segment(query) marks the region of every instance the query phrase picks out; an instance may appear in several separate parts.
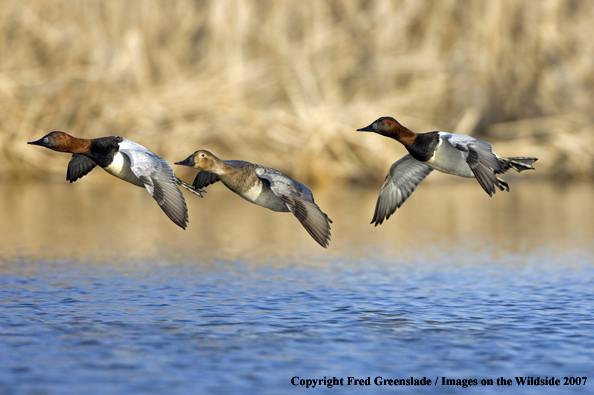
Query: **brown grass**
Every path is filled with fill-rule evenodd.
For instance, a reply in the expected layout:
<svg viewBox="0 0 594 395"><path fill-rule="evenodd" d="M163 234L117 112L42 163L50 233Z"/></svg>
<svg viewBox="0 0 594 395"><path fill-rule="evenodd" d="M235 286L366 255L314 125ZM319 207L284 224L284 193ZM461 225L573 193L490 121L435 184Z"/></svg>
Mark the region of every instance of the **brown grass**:
<svg viewBox="0 0 594 395"><path fill-rule="evenodd" d="M119 134L146 146L171 162L181 160L198 148L209 149L222 158L243 159L279 169L309 183L383 178L388 166L405 152L396 142L354 131L382 115L392 115L414 130L427 131L437 129L471 134L492 141L499 155L538 156L538 174L588 176L594 174L594 40L594 2L561 0L439 1L270 0L156 1L78 0L33 1L4 0L0 9L0 179L13 179L51 174L53 178L64 179L67 156L24 144L56 129L85 138Z"/></svg>

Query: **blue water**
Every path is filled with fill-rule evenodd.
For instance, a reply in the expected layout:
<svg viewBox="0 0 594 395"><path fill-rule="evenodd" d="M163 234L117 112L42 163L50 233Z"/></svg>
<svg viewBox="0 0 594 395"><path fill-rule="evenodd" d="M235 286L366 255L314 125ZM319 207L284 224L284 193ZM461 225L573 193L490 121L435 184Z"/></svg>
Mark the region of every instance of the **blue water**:
<svg viewBox="0 0 594 395"><path fill-rule="evenodd" d="M404 390L408 393L594 393L594 266L587 253L560 255L538 253L497 255L481 252L412 259L394 257L334 258L308 262L289 257L283 262L218 261L206 262L188 258L111 263L75 262L3 262L0 280L0 394L133 394L196 394L373 393L384 394ZM373 384L376 377L396 379L426 377L439 385L428 387L386 387ZM518 386L514 377L559 377L562 386L548 387ZM307 388L290 383L303 379L343 378L343 386ZM477 379L477 387L443 386L441 379ZM585 386L563 386L565 377L588 377ZM370 380L370 386L347 385L348 377ZM498 377L514 380L511 387L497 386ZM481 386L481 379L493 379L494 385Z"/></svg>

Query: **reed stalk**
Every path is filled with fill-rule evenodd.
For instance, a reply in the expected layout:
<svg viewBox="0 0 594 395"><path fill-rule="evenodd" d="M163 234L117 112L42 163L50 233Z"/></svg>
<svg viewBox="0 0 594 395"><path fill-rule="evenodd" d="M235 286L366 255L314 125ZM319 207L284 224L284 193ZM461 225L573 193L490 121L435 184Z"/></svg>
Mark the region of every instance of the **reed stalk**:
<svg viewBox="0 0 594 395"><path fill-rule="evenodd" d="M119 135L140 143L171 162L183 159L197 149L209 149L221 158L249 160L284 171L307 183L376 182L383 178L389 165L404 154L402 147L383 138L354 131L380 116L391 115L415 131L443 130L470 134L492 142L501 156L539 156L538 174L562 177L591 177L594 172L594 72L594 1L540 0L459 1L381 0L267 0L255 1L227 0L195 1L4 0L0 7L0 179L39 178L62 179L67 161L63 155L25 145L50 131L59 129L84 138Z"/></svg>

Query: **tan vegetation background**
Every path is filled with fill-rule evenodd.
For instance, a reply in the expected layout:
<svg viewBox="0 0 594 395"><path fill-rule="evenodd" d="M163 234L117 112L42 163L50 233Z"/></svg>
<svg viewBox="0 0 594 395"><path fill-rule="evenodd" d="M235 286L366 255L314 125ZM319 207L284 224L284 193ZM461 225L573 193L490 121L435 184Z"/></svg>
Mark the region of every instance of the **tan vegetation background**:
<svg viewBox="0 0 594 395"><path fill-rule="evenodd" d="M138 142L171 162L182 160L198 148L208 149L223 159L243 159L276 168L306 182L321 183L383 179L389 165L405 153L397 143L375 135L355 132L380 116L392 115L414 131L440 130L470 134L492 142L500 156L539 156L535 175L591 178L594 172L594 2L561 0L441 1L399 0L299 0L127 1L112 0L3 0L0 7L0 180L40 178L64 180L68 156L25 144L55 129L85 138L119 135Z"/></svg>

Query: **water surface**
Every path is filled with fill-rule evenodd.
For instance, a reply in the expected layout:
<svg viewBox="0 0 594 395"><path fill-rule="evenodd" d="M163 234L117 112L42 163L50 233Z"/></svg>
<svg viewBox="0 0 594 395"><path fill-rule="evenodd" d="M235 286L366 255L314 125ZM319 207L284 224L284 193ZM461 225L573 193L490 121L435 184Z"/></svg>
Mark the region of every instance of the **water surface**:
<svg viewBox="0 0 594 395"><path fill-rule="evenodd" d="M594 376L584 386L518 387L514 377L543 377L588 376L594 366L594 270L591 241L594 233L593 187L586 185L512 184L512 192L489 198L473 183L427 183L386 223L378 228L369 225L377 190L322 189L315 199L334 221L332 243L327 251L318 246L291 215L274 213L250 204L220 188L211 188L204 199L187 196L191 223L185 232L171 223L142 189L121 184L107 190L98 184L23 185L0 190L3 219L0 271L0 393L78 394L83 393L221 393L266 394L338 391L342 393L387 393L404 390L415 393L594 393ZM375 377L438 379L438 387L378 387L372 382ZM290 384L293 377L301 379L344 378L344 386L307 388ZM476 379L479 387L441 386L441 378ZM481 386L481 379L513 378L512 387ZM346 386L347 377L371 379L370 387Z"/></svg>

